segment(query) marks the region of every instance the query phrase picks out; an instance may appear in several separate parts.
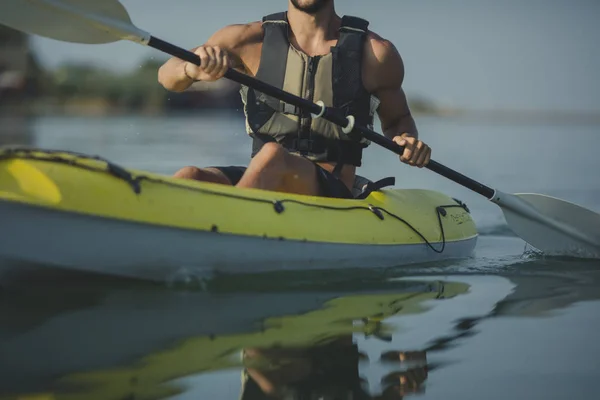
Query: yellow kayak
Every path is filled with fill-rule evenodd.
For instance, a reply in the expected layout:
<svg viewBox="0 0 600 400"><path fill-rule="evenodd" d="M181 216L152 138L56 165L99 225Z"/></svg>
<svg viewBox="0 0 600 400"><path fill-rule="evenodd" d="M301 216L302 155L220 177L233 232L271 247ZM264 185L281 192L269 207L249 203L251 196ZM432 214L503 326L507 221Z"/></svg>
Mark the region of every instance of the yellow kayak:
<svg viewBox="0 0 600 400"><path fill-rule="evenodd" d="M441 193L432 190L386 188L373 191L363 199L336 199L240 188L210 183L183 180L144 171L127 169L100 158L75 153L28 148L0 147L0 217L3 227L0 239L0 261L5 264L32 263L161 281L181 270L224 273L393 266L471 256L476 243L477 230L466 205Z"/></svg>

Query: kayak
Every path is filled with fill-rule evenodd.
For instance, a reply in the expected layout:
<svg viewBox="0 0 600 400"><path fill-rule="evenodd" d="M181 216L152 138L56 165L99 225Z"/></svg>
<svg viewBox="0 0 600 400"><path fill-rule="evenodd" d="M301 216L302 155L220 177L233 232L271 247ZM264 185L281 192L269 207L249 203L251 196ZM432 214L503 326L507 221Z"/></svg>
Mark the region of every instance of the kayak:
<svg viewBox="0 0 600 400"><path fill-rule="evenodd" d="M387 267L468 257L472 254L478 237L476 226L465 204L442 193L421 189L380 188L355 199L338 199L241 188L219 184L179 179L150 172L124 168L102 158L71 152L18 147L0 147L0 217L4 227L0 239L0 263L5 265L32 264L161 281L184 271L196 273L239 273L293 270Z"/></svg>
<svg viewBox="0 0 600 400"><path fill-rule="evenodd" d="M7 263L39 264L139 278L163 280L183 270L201 273L238 273L332 268L383 267L467 257L471 255L477 240L477 230L466 205L441 193L419 189L383 189L371 192L365 199L338 199L290 194L179 179L143 171L126 169L101 158L70 152L11 147L0 148L0 215L4 228L0 244L0 259Z"/></svg>

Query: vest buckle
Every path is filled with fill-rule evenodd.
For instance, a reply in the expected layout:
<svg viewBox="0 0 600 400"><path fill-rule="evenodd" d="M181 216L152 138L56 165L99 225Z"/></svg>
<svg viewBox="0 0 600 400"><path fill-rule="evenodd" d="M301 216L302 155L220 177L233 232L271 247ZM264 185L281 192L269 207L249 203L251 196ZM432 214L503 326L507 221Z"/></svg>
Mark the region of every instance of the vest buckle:
<svg viewBox="0 0 600 400"><path fill-rule="evenodd" d="M284 102L280 102L279 108L278 111L284 114L298 116L300 116L301 113L299 108L293 105Z"/></svg>

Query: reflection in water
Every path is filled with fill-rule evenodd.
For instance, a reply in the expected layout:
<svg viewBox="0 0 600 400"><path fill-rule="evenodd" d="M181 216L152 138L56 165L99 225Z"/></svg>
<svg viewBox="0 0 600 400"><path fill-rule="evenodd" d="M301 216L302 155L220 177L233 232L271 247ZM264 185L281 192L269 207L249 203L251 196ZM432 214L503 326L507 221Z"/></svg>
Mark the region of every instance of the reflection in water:
<svg viewBox="0 0 600 400"><path fill-rule="evenodd" d="M351 334L334 338L328 342L306 347L266 348L246 348L243 352L244 377L241 400L278 399L335 399L340 398L357 399L366 398L366 394L362 389L359 377L358 366L360 356L357 345L353 343Z"/></svg>
<svg viewBox="0 0 600 400"><path fill-rule="evenodd" d="M322 398L371 398L357 371L364 358L353 339L358 334L384 341L396 328L385 323L387 317L423 313L429 309L425 302L466 294L469 285L452 282L395 282L367 283L362 291L347 292L319 283L288 287L281 281L280 291L234 291L229 289L214 293L181 292L137 285L129 287L109 281L79 282L54 286L45 279L47 286L34 286L28 281L28 291L8 290L6 307L13 310L2 329L4 338L0 350L5 356L0 362L1 393L25 393L51 394L56 398L115 399L145 397L162 398L185 392L185 385L175 380L203 373L240 368L243 379L242 398L293 398L292 394L318 396ZM386 378L385 398L397 398L421 385L427 367L423 365L421 374L399 370ZM27 309L44 297L65 299L62 309L58 302L29 316ZM273 279L268 279L267 287L274 287Z"/></svg>
<svg viewBox="0 0 600 400"><path fill-rule="evenodd" d="M428 377L429 371L433 370L437 367L427 363L427 351L420 351L400 352L392 351L382 354L381 359L390 362L398 363L400 367L408 365L404 370L392 372L383 378L383 385L384 389L381 398L384 399L400 399L410 394L417 393L424 393L424 389L423 385Z"/></svg>
<svg viewBox="0 0 600 400"><path fill-rule="evenodd" d="M353 341L350 334L333 339L327 343L317 344L309 347L287 348L248 348L243 350L243 360L244 368L241 400L292 399L321 399L325 400L344 399L401 399L409 394L421 392L430 367L427 363L426 351L405 352L391 351L383 354L381 360L392 364L399 369L382 378L383 392L376 395L369 394L364 383L359 374L359 362L366 358Z"/></svg>
<svg viewBox="0 0 600 400"><path fill-rule="evenodd" d="M28 393L50 399L100 399L173 398L178 400L203 398L280 399L401 399L414 394L429 394L457 369L469 374L459 381L475 379L484 371L469 370L469 359L473 359L473 342L480 342L487 323L509 316L538 316L583 300L599 298L600 272L590 263L565 273L553 270L547 261L506 268L507 276L476 276L462 275L392 279L359 279L341 284L272 275L255 278L215 278L206 292L168 290L163 287L89 276L69 280L63 275L7 285L2 295L0 335L0 398L16 399L16 393ZM501 334L493 341L499 352L511 345L516 353L525 344ZM234 384L236 397L222 395ZM493 363L484 367L494 371Z"/></svg>

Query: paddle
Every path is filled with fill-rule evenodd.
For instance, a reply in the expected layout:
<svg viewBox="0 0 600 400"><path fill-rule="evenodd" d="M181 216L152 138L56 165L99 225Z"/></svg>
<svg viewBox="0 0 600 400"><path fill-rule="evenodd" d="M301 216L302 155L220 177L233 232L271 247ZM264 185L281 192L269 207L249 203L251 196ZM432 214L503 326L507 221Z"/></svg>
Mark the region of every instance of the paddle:
<svg viewBox="0 0 600 400"><path fill-rule="evenodd" d="M118 0L1 0L0 5L0 23L28 33L68 42L93 44L108 43L120 40L127 40L151 47L200 66L198 55L154 37L138 28L132 23L127 11ZM536 248L550 255L564 255L586 257L600 257L600 214L563 200L539 194L509 194L490 188L431 159L427 168L481 195L501 207L509 226L516 234ZM338 111L293 95L230 68L224 77L311 112L316 118L321 117L342 127L351 135L359 135L399 155L405 150L389 139L363 126L354 125L354 118L341 115Z"/></svg>

